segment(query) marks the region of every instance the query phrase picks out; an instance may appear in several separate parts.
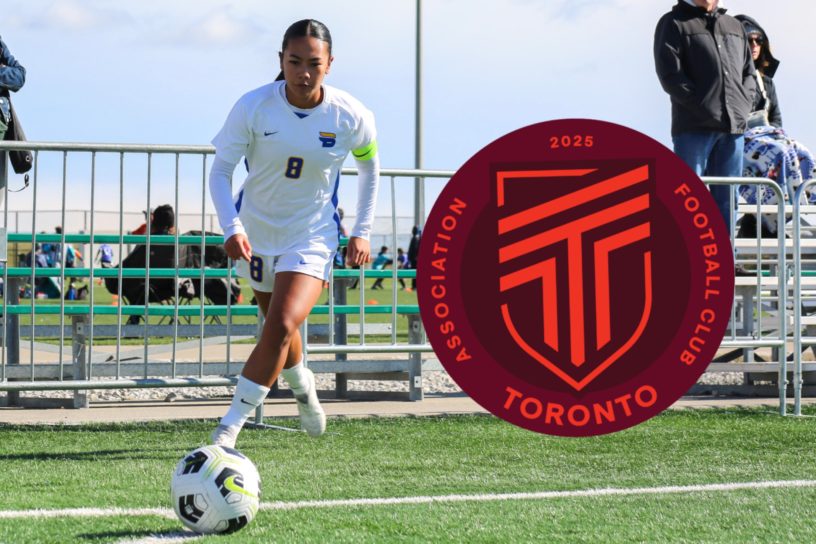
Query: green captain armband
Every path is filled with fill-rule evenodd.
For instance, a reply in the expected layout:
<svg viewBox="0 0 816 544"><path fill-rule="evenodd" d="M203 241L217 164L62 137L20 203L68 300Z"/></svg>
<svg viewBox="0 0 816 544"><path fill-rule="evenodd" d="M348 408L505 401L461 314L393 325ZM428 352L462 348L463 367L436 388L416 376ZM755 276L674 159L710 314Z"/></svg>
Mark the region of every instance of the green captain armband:
<svg viewBox="0 0 816 544"><path fill-rule="evenodd" d="M367 161L372 159L376 155L377 151L377 144L376 140L372 140L368 145L352 151L352 153L355 159L361 161Z"/></svg>

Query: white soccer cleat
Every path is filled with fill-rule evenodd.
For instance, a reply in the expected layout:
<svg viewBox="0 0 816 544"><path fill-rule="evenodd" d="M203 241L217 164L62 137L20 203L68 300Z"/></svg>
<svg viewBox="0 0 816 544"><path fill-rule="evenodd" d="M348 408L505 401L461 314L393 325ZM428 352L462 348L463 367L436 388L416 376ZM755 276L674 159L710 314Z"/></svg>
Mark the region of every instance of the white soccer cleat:
<svg viewBox="0 0 816 544"><path fill-rule="evenodd" d="M305 430L309 436L316 437L321 435L325 432L326 426L326 417L323 409L319 402L317 395L314 375L311 370L305 369L307 376L307 392L295 395L298 411L300 416L301 428Z"/></svg>
<svg viewBox="0 0 816 544"><path fill-rule="evenodd" d="M234 449L238 434L240 429L238 428L219 424L211 435L211 441L213 445L215 445L232 448Z"/></svg>

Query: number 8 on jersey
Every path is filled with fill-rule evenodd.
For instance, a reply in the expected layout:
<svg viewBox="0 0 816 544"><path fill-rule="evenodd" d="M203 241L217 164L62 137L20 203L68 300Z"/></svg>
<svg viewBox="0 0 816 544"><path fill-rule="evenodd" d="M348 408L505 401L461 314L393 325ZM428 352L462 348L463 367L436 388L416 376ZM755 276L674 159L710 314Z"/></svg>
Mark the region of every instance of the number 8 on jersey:
<svg viewBox="0 0 816 544"><path fill-rule="evenodd" d="M296 179L300 178L303 166L304 160L300 157L295 157L293 156L288 159L285 175L288 178L292 179Z"/></svg>

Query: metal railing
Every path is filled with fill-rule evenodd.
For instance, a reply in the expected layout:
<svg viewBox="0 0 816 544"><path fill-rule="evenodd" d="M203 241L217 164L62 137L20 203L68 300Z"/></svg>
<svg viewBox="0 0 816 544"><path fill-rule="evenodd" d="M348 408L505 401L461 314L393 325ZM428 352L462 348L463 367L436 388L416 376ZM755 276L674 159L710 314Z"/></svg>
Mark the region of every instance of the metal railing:
<svg viewBox="0 0 816 544"><path fill-rule="evenodd" d="M32 299L30 304L20 304L15 283L24 279L34 285L38 279L51 277L64 287L67 277L88 278L92 287L95 279L114 278L121 294L123 279L145 277L144 300L149 300L150 279L170 279L176 284L175 301L179 300L178 281L187 278L199 280L232 279L232 269L206 269L203 257L199 268L157 268L149 264L150 246L173 245L176 264L183 247L197 246L202 256L208 246L221 244L221 236L205 234L208 157L215 152L213 146L187 146L29 142L0 142L0 150L27 148L34 153L31 194L31 232L9 234L9 241L30 243L33 251L37 243L89 244L91 256L99 243L116 244L122 254L125 244L145 244L149 261L143 269L103 268L67 268L3 267L3 348L0 360L0 391L105 389L112 388L228 385L242 366L233 359L231 349L234 340L250 337L258 325L235 322L240 318L255 318L255 306L226 304L206 306L203 293L198 305L125 305L120 297L115 306L97 305L91 287L89 304L67 304L64 298L50 307ZM335 355L335 361L315 361L316 366L324 362L323 371L338 373L338 388L348 372L408 372L410 389L421 398L421 354L433 352L422 330L416 305L399 305L396 281L413 275L395 268L390 271L332 270L328 304L314 308L313 316L326 315L327 324L312 326L310 317L303 331L306 355ZM767 244L758 238L749 246L732 239L738 258L749 252L757 275L738 281L739 303L732 312L731 326L720 347L743 350L747 363L711 364L708 370L729 370L765 368L749 361L755 349L772 348L777 358L780 413L785 413L787 389L788 319L787 292L793 288L797 308L801 306L801 245L797 235L791 244L786 243L784 229L780 230L770 259ZM67 206L68 182L76 183L78 177L71 169L79 154L90 161L86 179L80 181L89 193L89 233L40 234L38 230L38 193L42 156L51 153L62 159L58 175L63 217ZM133 236L125 234L124 214L153 207L158 179L172 187L174 211L200 205L201 224L198 235ZM382 169L382 179L389 179L392 247L397 248L397 179L411 181L418 177L446 180L454 172L404 169ZM119 233L97 233L93 212L101 197L107 202L119 201ZM816 338L801 337L801 317L794 311L795 413L800 413L802 340L816 345ZM390 303L371 306L366 299L365 278L391 277ZM771 180L754 178L703 178L708 184L763 185L774 193L780 203L784 202L784 191ZM141 200L125 199L127 173L134 155L142 162ZM115 186L99 181L97 162L102 156L115 158ZM195 170L192 185L198 198L180 195L183 161L191 161ZM378 313L390 316L388 333L375 335L382 343L371 343L373 326L365 318ZM348 361L348 354L406 354L407 360ZM123 351L123 336L144 337L136 362L129 361L135 350ZM169 156L172 165L169 183L153 166L157 156ZM224 360L205 361L204 350L213 344L226 344ZM778 225L785 225L785 206L756 206L755 213L776 213ZM349 305L347 283L355 278L360 284L357 302ZM178 361L179 349L198 347L197 361ZM397 328L401 314L409 319L408 342L401 341ZM4 226L8 226L10 195L7 182L2 192ZM58 337L58 344L49 348L37 340L37 330ZM29 359L27 366L20 360L20 336L28 337ZM114 349L102 349L95 340L102 335L115 338ZM58 326L37 324L37 319L47 314L58 315ZM123 325L122 318L133 315L143 316L145 325ZM172 336L170 347L152 344L154 334ZM37 359L38 348L58 357L52 365ZM311 328L323 330L326 343L308 340ZM357 334L349 334L350 316L359 321ZM205 324L207 317L225 317L225 324ZM170 324L150 323L156 316L170 318ZM184 317L198 319L197 325L179 323ZM742 327L738 329L737 306L742 307ZM775 308L776 318L765 318L767 308ZM113 318L113 324L96 323L97 318ZM170 352L169 361L158 360L157 354ZM787 253L794 254L794 267L788 266ZM190 342L179 342L179 335L196 338ZM354 169L342 169L343 176L356 174ZM71 356L64 354L70 336ZM21 327L20 318L27 318L30 323ZM793 214L798 218L799 208L794 205ZM357 336L357 342L349 343L350 336Z"/></svg>
<svg viewBox="0 0 816 544"><path fill-rule="evenodd" d="M10 240L28 242L31 247L31 267L2 267L5 294L2 305L4 343L0 361L0 391L105 389L109 388L230 385L243 364L234 362L230 349L234 339L247 338L249 329L256 331L258 325L234 324L236 318L257 316L255 306L233 305L228 295L226 305L205 305L202 293L197 306L124 304L121 296L114 307L95 304L93 284L96 279L114 279L121 295L123 280L133 277L144 277L144 300L149 302L151 280L168 279L175 283L174 301L179 301L179 280L189 278L199 281L202 289L209 278L232 280L232 269L206 270L204 257L207 246L222 244L222 236L207 235L205 222L208 158L215 150L210 146L138 145L31 142L1 142L0 151L23 148L33 151L31 233L11 233ZM338 388L348 373L407 373L411 398L421 398L421 354L433 352L421 328L417 305L398 304L397 279L413 278L413 271L397 270L395 265L392 271L350 270L331 271L328 305L316 307L312 314L328 317L326 342L309 342L309 320L303 330L306 354L335 354L336 364L318 361L316 371L338 372ZM154 157L168 154L173 161L173 208L178 214L181 204L189 209L196 197L180 197L182 160L199 161L198 171L193 184L200 198L201 227L198 235L125 235L124 213L154 207L156 171ZM69 178L75 185L78 177L70 168L82 153L91 160L83 188L89 192L89 233L38 234L38 190L44 154L61 153L60 182L63 224ZM125 244L144 244L147 261L144 268L64 268L38 268L33 264L34 250L39 243L58 244L61 249L72 243L89 244L91 256L100 243L116 244L122 256ZM34 286L40 278L52 278L62 287L69 278L86 278L90 281L89 304L66 304L64 295L51 307L37 302L33 289L31 304L20 304L16 286L23 278ZM201 256L199 268L157 268L150 263L151 246L172 245L176 264L184 247L197 245ZM397 245L396 179L449 178L452 172L382 169L381 180L390 180L392 248ZM114 235L97 233L93 212L102 197L107 202L119 199L119 233ZM179 324L182 317L198 318L198 361L192 364L177 361L177 350L190 347L190 342L179 343L179 331L190 335L192 326ZM367 305L365 279L373 277L392 278L390 304ZM143 200L125 199L128 163L135 155L141 161L145 176L140 180ZM57 357L54 365L45 364L34 355L47 346L37 341L38 330L49 327L56 331L59 343L51 349ZM385 342L372 343L366 315L390 314L390 334ZM116 160L118 173L116 186L99 181L97 164L103 155L112 155ZM138 364L127 363L124 356L133 357L133 350L123 353L123 333L144 337ZM348 354L406 354L407 361L381 360L345 361ZM156 354L168 348L151 344L152 336L172 332L169 361L156 361ZM205 362L205 347L214 342L226 344L225 360ZM114 332L115 350L100 353L107 360L99 361L96 338ZM360 284L358 304L347 304L345 286L354 277ZM20 332L28 336L29 362L24 366L20 358ZM398 316L408 317L408 343L398 337ZM37 319L44 315L58 315L57 327L38 325ZM4 225L8 225L10 193L4 183ZM123 316L143 316L145 325L123 325ZM359 322L357 335L348 335L349 318L355 316ZM170 317L172 325L150 324L151 316ZM223 327L205 324L206 318L213 316L226 319ZM97 324L97 318L114 317L114 325ZM27 317L31 324L21 330L20 317ZM342 169L343 176L357 174L355 169ZM66 330L70 336L71 356L65 353L68 344ZM358 342L349 344L349 336L358 336ZM66 315L71 320L70 329L66 325Z"/></svg>
<svg viewBox="0 0 816 544"><path fill-rule="evenodd" d="M786 256L785 229L779 227L776 239L775 258L770 259L758 231L755 239L749 239L753 247L742 247L736 236L736 215L733 209L730 220L731 243L736 264L752 264L755 272L752 276L735 278L736 303L732 305L730 325L721 343L721 348L741 348L745 362L731 365L710 364L708 370L733 371L748 368L753 359L753 351L760 348L772 348L778 360L777 379L780 415L786 415L787 393L787 285L790 274ZM738 206L738 211L757 214L757 226L761 212L776 214L777 225L785 226L784 192L778 184L767 178L747 178L703 177L703 181L709 185L728 185L731 189L731 200L736 201L734 194L736 188L741 185L755 185L759 195L761 187L773 191L779 205L763 207L759 204ZM763 312L769 302L776 312L775 328L767 332L763 331ZM742 329L737 331L737 310L739 306L742 314ZM744 257L745 249L752 256L747 261ZM756 320L754 316L754 302L756 302Z"/></svg>
<svg viewBox="0 0 816 544"><path fill-rule="evenodd" d="M816 322L813 313L815 307L809 313L804 298L806 293L809 300L816 300L816 267L812 261L807 270L803 263L804 245L805 240L802 234L803 226L812 236L806 240L814 241L816 234L816 226L810 225L804 226L805 219L804 214L816 214L816 206L809 204L807 195L816 183L816 178L804 182L797 188L792 207L794 258L793 274L798 279L794 284L793 318L794 336L794 363L793 378L794 400L794 415L801 415L802 390L804 383L804 368L805 364L803 360L804 351L807 347L816 350L816 337L811 333Z"/></svg>

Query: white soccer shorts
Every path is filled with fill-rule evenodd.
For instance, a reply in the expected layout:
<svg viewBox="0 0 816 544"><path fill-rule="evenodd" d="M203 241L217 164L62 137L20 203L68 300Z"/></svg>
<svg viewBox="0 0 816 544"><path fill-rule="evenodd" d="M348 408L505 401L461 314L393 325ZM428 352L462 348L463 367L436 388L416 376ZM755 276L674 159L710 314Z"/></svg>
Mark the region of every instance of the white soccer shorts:
<svg viewBox="0 0 816 544"><path fill-rule="evenodd" d="M294 249L283 254L275 256L253 254L251 261L240 260L235 264L236 271L239 276L248 280L250 285L254 290L264 292L272 292L274 287L275 274L282 272L293 272L302 273L323 280L328 280L335 252L324 246L317 246L313 245L307 248Z"/></svg>

